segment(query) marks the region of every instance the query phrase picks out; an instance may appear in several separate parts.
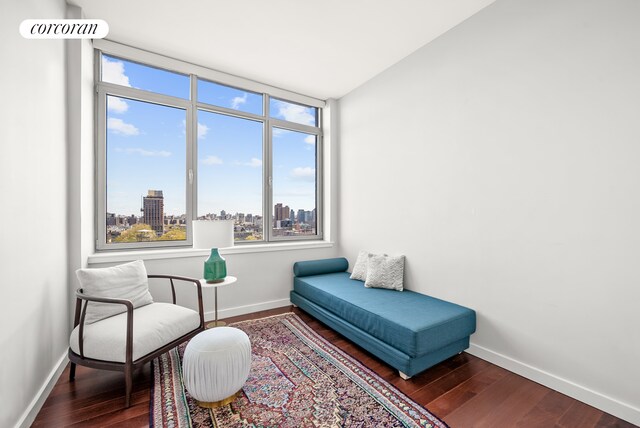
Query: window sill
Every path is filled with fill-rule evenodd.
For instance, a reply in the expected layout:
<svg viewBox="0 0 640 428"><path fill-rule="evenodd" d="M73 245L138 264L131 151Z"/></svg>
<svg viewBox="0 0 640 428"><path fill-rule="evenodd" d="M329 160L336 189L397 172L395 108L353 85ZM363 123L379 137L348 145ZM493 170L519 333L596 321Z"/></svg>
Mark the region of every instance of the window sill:
<svg viewBox="0 0 640 428"><path fill-rule="evenodd" d="M89 256L87 261L89 265L112 263L119 263L137 260L154 260L209 256L210 249L176 248L170 249L157 249L125 251L113 251L97 253ZM334 246L334 242L324 241L307 241L303 242L294 242L248 245L242 245L220 249L220 255L256 253L278 251L285 251L326 248L330 248Z"/></svg>

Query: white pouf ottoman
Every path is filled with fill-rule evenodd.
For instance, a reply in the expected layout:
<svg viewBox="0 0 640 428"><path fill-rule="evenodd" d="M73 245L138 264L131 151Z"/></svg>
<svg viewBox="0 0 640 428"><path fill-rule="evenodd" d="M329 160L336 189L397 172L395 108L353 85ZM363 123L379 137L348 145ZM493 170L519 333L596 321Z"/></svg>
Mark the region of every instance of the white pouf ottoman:
<svg viewBox="0 0 640 428"><path fill-rule="evenodd" d="M199 405L203 407L215 407L228 404L234 399L248 378L251 362L251 346L250 341L246 333L233 327L217 327L203 331L190 340L186 347L183 358L183 379L184 385L193 398L197 400Z"/></svg>

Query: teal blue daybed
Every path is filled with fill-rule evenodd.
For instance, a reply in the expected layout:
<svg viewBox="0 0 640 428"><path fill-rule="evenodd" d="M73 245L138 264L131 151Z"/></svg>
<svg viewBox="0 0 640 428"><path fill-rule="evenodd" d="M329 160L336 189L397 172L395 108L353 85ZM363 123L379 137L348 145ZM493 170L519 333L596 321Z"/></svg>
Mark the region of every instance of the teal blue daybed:
<svg viewBox="0 0 640 428"><path fill-rule="evenodd" d="M475 331L476 325L475 311L458 305L408 290L400 291L364 287L363 281L351 280L348 271L348 261L344 258L335 258L294 263L294 282L290 297L292 303L397 369L402 377L406 379L444 360L461 352L469 346L469 336Z"/></svg>

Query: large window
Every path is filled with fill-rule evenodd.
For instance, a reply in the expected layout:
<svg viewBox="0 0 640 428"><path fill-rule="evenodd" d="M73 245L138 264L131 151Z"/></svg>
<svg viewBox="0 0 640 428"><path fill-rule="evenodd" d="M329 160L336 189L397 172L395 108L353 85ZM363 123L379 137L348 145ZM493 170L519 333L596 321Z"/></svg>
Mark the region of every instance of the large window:
<svg viewBox="0 0 640 428"><path fill-rule="evenodd" d="M147 53L138 60L136 49L120 48L125 52L97 52L98 146L98 225L98 249L176 246L191 245L191 220L234 219L236 243L322 238L322 211L321 194L322 102L248 81L242 88L243 79Z"/></svg>

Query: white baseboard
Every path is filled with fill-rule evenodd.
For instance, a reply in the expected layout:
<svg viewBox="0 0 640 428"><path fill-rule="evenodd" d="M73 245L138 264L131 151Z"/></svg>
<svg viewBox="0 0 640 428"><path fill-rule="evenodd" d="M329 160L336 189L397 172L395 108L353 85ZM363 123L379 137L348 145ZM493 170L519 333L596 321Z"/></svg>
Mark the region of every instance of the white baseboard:
<svg viewBox="0 0 640 428"><path fill-rule="evenodd" d="M548 387L627 421L636 425L640 425L640 409L629 404L620 401L558 376L509 357L478 345L471 343L466 352Z"/></svg>
<svg viewBox="0 0 640 428"><path fill-rule="evenodd" d="M291 305L289 298L283 299L242 306L232 308L222 309L218 311L218 317L219 319L241 315L247 314L260 311L278 308ZM205 318L206 322L214 320L215 316L214 311L205 311Z"/></svg>
<svg viewBox="0 0 640 428"><path fill-rule="evenodd" d="M66 366L68 361L67 354L67 349L52 370L44 383L16 424L16 428L27 428L32 425L38 413L42 407L46 399L49 395Z"/></svg>

